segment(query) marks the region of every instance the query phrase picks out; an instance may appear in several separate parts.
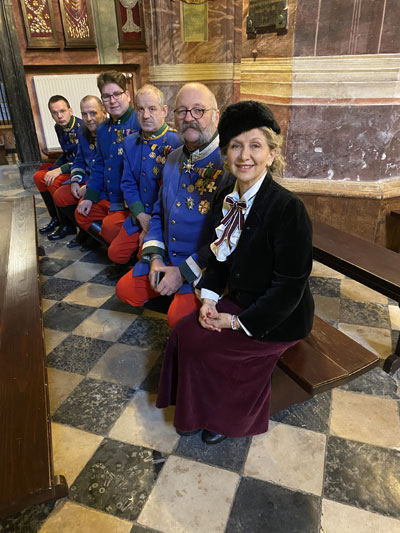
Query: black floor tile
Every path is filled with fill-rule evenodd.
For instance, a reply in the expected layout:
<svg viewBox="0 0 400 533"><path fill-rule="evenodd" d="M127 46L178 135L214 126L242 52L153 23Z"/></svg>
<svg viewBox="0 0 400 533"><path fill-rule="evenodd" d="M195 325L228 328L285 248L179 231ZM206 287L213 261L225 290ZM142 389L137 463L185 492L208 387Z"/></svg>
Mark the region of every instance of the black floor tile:
<svg viewBox="0 0 400 533"><path fill-rule="evenodd" d="M118 279L110 280L107 276L107 268L105 268L94 276L94 277L89 280L92 283L96 283L105 285L115 287L118 281Z"/></svg>
<svg viewBox="0 0 400 533"><path fill-rule="evenodd" d="M339 322L373 327L386 328L390 328L390 322L388 309L386 305L373 303L359 302L343 298L341 299L340 318Z"/></svg>
<svg viewBox="0 0 400 533"><path fill-rule="evenodd" d="M80 383L57 410L52 417L54 421L101 435L106 435L119 416L129 400L133 397L134 390L128 387L93 379L87 378Z"/></svg>
<svg viewBox="0 0 400 533"><path fill-rule="evenodd" d="M331 399L331 392L328 391L321 394L319 394L310 400L290 407L275 414L271 419L277 422L280 422L294 426L324 433L327 433L329 429L329 422Z"/></svg>
<svg viewBox="0 0 400 533"><path fill-rule="evenodd" d="M149 495L165 461L164 455L158 451L123 443L109 439L105 439L87 464L74 483L70 488L69 495L70 499L85 505L126 520L135 520L140 513Z"/></svg>
<svg viewBox="0 0 400 533"><path fill-rule="evenodd" d="M71 331L77 327L80 323L96 310L96 308L74 304L70 304L66 302L59 302L50 308L44 313L44 327L66 332Z"/></svg>
<svg viewBox="0 0 400 533"><path fill-rule="evenodd" d="M181 437L177 447L174 453L177 455L219 467L225 468L240 473L245 463L250 442L250 437L244 438L228 438L219 444L214 446L205 444L201 439L201 432L195 435L187 437Z"/></svg>
<svg viewBox="0 0 400 533"><path fill-rule="evenodd" d="M83 282L66 279L52 277L48 279L43 283L41 285L41 296L48 299L61 301L66 296L71 292L83 284Z"/></svg>
<svg viewBox="0 0 400 533"><path fill-rule="evenodd" d="M238 488L226 529L224 533L317 533L319 529L320 498L314 496L292 491L282 487L262 481L250 478L242 478Z"/></svg>
<svg viewBox="0 0 400 533"><path fill-rule="evenodd" d="M338 279L313 276L309 279L310 288L313 295L319 295L331 297L340 297L340 284L342 280Z"/></svg>
<svg viewBox="0 0 400 533"><path fill-rule="evenodd" d="M400 399L400 395L397 391L397 384L394 379L380 368L379 367L373 369L360 377L340 387L341 389L356 392L373 395L379 397L396 399Z"/></svg>
<svg viewBox="0 0 400 533"><path fill-rule="evenodd" d="M145 379L142 383L139 388L150 393L157 393L159 384L162 365L163 359L163 349L161 355Z"/></svg>
<svg viewBox="0 0 400 533"><path fill-rule="evenodd" d="M70 335L55 348L47 357L47 366L65 371L86 375L96 363L104 354L113 343L104 340L78 336Z"/></svg>
<svg viewBox="0 0 400 533"><path fill-rule="evenodd" d="M154 349L161 348L165 345L167 339L170 332L170 329L166 321L162 319L151 317L147 317L139 316L122 335L117 342Z"/></svg>
<svg viewBox="0 0 400 533"><path fill-rule="evenodd" d="M111 298L106 301L100 308L114 311L130 313L136 315L140 315L144 312L142 307L135 307L123 302L114 294Z"/></svg>
<svg viewBox="0 0 400 533"><path fill-rule="evenodd" d="M48 503L40 504L20 512L10 517L4 519L0 519L0 531L3 533L37 533L54 508L56 503L55 501Z"/></svg>
<svg viewBox="0 0 400 533"><path fill-rule="evenodd" d="M107 255L107 251L105 248L101 247L101 248L95 250L88 253L81 258L80 261L85 262L99 264L110 265L111 263Z"/></svg>
<svg viewBox="0 0 400 533"><path fill-rule="evenodd" d="M327 446L326 469L324 487L324 497L346 504L400 519L400 455L398 451L378 447L366 444L334 437L329 437Z"/></svg>
<svg viewBox="0 0 400 533"><path fill-rule="evenodd" d="M139 525L134 525L130 531L130 533L158 533L157 531L152 529L143 527Z"/></svg>
<svg viewBox="0 0 400 533"><path fill-rule="evenodd" d="M47 276L52 276L65 268L73 263L74 261L63 259L53 258L46 256L40 258L39 262L40 274Z"/></svg>

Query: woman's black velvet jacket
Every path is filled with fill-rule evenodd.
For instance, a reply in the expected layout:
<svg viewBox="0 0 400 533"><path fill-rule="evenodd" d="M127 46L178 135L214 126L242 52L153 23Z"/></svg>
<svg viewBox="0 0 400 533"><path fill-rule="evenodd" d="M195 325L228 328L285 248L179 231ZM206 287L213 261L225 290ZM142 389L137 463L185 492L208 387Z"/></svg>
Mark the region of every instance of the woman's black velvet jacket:
<svg viewBox="0 0 400 533"><path fill-rule="evenodd" d="M243 324L256 339L263 341L289 341L304 338L312 328L314 309L314 302L309 288L308 281L312 266L312 225L303 203L296 195L275 182L269 172L260 187L246 221L236 249L225 262L218 262L213 253L198 288L206 288L221 295L228 285L228 294L243 309L238 316ZM233 190L234 182L218 191L214 208L214 227L218 226L222 217L222 206L225 196Z"/></svg>

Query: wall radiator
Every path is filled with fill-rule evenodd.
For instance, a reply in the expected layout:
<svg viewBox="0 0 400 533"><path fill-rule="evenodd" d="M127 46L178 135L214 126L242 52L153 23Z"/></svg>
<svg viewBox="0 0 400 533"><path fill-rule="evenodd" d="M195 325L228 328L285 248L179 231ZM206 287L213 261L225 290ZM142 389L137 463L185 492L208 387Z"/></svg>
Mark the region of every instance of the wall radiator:
<svg viewBox="0 0 400 533"><path fill-rule="evenodd" d="M54 121L48 109L48 101L50 97L56 94L62 95L69 101L75 115L81 118L80 109L80 100L85 96L89 94L99 96L99 93L96 82L97 74L76 74L72 75L59 75L33 76L33 82L39 109L41 123L45 144L45 148L50 151L61 150L54 129Z"/></svg>

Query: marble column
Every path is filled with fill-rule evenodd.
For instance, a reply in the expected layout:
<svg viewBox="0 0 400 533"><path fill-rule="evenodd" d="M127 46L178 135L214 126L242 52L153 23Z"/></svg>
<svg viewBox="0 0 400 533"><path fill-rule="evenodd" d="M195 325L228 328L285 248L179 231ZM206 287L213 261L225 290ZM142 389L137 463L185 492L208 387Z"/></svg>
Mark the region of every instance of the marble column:
<svg viewBox="0 0 400 533"><path fill-rule="evenodd" d="M0 5L0 47L1 67L7 98L19 159L19 169L24 187L29 187L33 182L32 178L34 170L39 166L41 158L29 98L16 30L11 0L3 0Z"/></svg>

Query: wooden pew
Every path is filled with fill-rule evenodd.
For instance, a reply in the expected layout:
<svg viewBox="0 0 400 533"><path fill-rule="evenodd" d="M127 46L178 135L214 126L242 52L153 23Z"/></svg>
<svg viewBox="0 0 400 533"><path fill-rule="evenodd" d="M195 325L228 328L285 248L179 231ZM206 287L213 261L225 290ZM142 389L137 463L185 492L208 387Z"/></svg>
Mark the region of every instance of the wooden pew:
<svg viewBox="0 0 400 533"><path fill-rule="evenodd" d="M313 221L313 240L314 258L318 261L376 291L394 300L400 305L400 254L361 238L346 233L324 223ZM385 361L383 368L386 372L394 373L400 366L400 336L395 351Z"/></svg>
<svg viewBox="0 0 400 533"><path fill-rule="evenodd" d="M33 196L14 199L0 199L0 223L2 230L0 241L0 408L0 518L36 504L67 496L67 485L64 476L54 476L52 454L47 375L46 369L41 304L40 296L35 213Z"/></svg>
<svg viewBox="0 0 400 533"><path fill-rule="evenodd" d="M374 354L317 316L314 316L314 322L312 331L308 337L289 349L282 355L272 376L272 382L270 416L290 406L310 399L316 395L346 383L379 365L379 358Z"/></svg>

